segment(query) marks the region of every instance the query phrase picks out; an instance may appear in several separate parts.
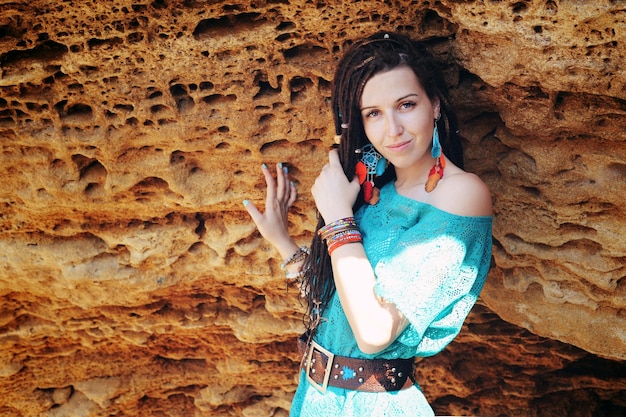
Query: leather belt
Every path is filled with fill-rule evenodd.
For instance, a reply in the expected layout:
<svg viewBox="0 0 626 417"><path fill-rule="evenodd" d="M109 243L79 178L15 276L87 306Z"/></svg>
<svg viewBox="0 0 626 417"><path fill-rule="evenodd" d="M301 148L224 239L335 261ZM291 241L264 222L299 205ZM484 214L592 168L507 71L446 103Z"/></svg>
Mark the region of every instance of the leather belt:
<svg viewBox="0 0 626 417"><path fill-rule="evenodd" d="M310 384L324 394L328 386L332 386L346 389L373 392L398 391L411 387L414 383L413 375L414 371L414 358L404 359L358 359L333 354L311 339L308 345L306 339L301 337L298 341L298 349L302 355L301 368L305 371L306 377Z"/></svg>

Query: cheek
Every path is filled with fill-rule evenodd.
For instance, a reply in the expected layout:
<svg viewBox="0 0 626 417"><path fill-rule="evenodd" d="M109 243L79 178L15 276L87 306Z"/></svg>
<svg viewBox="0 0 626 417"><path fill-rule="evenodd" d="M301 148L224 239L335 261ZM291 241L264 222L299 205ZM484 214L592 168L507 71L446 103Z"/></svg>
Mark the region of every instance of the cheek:
<svg viewBox="0 0 626 417"><path fill-rule="evenodd" d="M363 127L365 134L367 138L371 143L375 143L380 141L381 137L381 129L380 127L381 123L377 123L374 121L370 121L366 122L364 119L363 123Z"/></svg>

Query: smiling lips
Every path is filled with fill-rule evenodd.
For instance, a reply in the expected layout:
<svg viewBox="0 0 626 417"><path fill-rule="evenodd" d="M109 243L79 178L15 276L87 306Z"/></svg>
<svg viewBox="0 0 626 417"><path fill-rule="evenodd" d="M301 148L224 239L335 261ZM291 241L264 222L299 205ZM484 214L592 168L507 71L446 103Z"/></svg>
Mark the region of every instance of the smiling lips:
<svg viewBox="0 0 626 417"><path fill-rule="evenodd" d="M412 141L412 139L406 141L391 145L385 146L390 150L396 152L404 150Z"/></svg>

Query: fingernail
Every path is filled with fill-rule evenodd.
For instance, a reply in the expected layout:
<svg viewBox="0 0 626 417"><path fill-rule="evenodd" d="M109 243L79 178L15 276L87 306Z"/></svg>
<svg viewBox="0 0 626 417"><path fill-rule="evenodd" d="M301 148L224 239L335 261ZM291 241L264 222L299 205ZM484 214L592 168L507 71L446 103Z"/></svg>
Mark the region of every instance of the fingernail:
<svg viewBox="0 0 626 417"><path fill-rule="evenodd" d="M262 165L262 169L267 169L267 166L264 162Z"/></svg>
<svg viewBox="0 0 626 417"><path fill-rule="evenodd" d="M245 199L244 201L243 199L243 205L246 206L249 204L249 200Z"/></svg>
<svg viewBox="0 0 626 417"><path fill-rule="evenodd" d="M278 166L281 170L283 168L283 164L281 163L279 163Z"/></svg>
<svg viewBox="0 0 626 417"><path fill-rule="evenodd" d="M290 185L293 187L295 187L295 185L294 181L290 181Z"/></svg>
<svg viewBox="0 0 626 417"><path fill-rule="evenodd" d="M285 174L286 173L287 175L288 171L288 167L286 165L283 169Z"/></svg>

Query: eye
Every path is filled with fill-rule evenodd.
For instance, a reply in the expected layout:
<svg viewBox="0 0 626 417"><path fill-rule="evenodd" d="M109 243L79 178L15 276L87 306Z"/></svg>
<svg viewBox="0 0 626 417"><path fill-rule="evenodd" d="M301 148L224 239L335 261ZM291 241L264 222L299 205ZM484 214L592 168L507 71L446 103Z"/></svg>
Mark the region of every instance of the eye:
<svg viewBox="0 0 626 417"><path fill-rule="evenodd" d="M372 118L376 117L381 113L377 110L371 110L367 112L364 115L365 118Z"/></svg>
<svg viewBox="0 0 626 417"><path fill-rule="evenodd" d="M403 102L400 104L400 108L406 110L413 108L416 104L415 102L411 101L405 101L407 102Z"/></svg>

